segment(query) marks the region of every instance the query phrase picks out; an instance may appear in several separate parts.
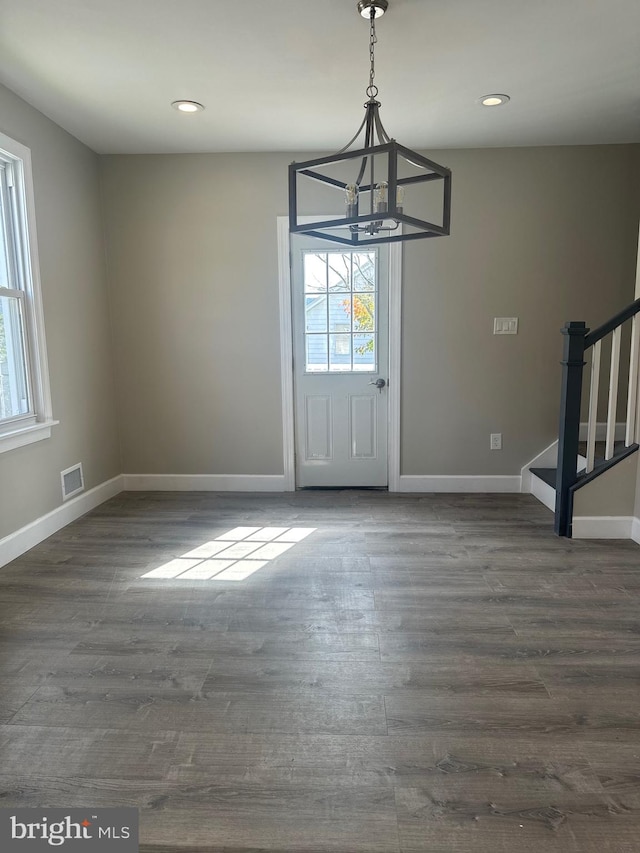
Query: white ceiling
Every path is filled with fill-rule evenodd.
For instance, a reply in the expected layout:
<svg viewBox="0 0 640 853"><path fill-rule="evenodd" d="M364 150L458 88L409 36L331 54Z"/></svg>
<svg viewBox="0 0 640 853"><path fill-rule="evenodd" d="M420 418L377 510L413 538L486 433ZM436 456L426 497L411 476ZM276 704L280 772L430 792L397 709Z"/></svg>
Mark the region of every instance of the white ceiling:
<svg viewBox="0 0 640 853"><path fill-rule="evenodd" d="M368 73L368 23L358 15L352 0L0 0L0 81L98 152L313 151L340 149L355 132L361 118ZM377 75L383 120L390 135L413 148L471 147L640 142L640 2L636 0L390 0L390 10L378 23ZM513 100L497 109L480 108L475 99L489 92L506 92ZM205 113L182 115L169 107L175 99L195 99L206 105Z"/></svg>

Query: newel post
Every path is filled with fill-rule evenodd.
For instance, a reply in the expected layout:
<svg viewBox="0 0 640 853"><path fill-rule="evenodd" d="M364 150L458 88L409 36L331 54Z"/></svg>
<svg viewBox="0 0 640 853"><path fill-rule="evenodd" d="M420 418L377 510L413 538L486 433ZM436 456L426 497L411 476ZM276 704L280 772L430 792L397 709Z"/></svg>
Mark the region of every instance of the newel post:
<svg viewBox="0 0 640 853"><path fill-rule="evenodd" d="M571 498L570 489L577 480L577 459L579 447L579 437L582 379L584 364L585 338L589 330L584 322L568 322L562 330L564 340L560 413L557 478L556 483L555 532L561 536L571 536Z"/></svg>

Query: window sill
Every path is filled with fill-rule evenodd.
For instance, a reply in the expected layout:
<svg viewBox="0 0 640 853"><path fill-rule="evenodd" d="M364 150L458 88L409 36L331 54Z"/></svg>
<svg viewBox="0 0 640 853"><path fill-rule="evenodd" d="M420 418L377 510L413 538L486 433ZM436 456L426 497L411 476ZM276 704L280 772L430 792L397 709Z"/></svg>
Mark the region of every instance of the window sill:
<svg viewBox="0 0 640 853"><path fill-rule="evenodd" d="M4 433L0 433L0 454L20 447L46 439L51 438L51 428L60 422L52 419L44 422L40 422L21 427L15 429Z"/></svg>

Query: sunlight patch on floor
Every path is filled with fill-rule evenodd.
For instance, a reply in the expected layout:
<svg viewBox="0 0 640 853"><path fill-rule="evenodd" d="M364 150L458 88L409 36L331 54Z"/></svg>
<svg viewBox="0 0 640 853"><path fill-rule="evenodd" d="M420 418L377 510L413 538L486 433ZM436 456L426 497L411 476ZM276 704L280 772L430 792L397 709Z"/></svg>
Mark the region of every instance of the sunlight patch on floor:
<svg viewBox="0 0 640 853"><path fill-rule="evenodd" d="M254 527L237 527L205 543L143 575L142 578L171 579L242 581L293 547L318 528Z"/></svg>

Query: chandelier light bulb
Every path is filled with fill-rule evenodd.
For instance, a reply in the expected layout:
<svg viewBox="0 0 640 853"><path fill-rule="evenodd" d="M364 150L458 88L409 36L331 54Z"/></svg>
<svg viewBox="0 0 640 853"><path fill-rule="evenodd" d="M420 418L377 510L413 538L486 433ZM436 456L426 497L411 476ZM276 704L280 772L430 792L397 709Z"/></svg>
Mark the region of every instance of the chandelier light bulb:
<svg viewBox="0 0 640 853"><path fill-rule="evenodd" d="M396 205L398 213L402 213L404 204L405 194L405 186L399 185L396 192Z"/></svg>
<svg viewBox="0 0 640 853"><path fill-rule="evenodd" d="M359 187L354 183L348 183L345 188L346 215L349 217L358 216L358 205Z"/></svg>
<svg viewBox="0 0 640 853"><path fill-rule="evenodd" d="M374 196L375 212L378 213L385 213L388 209L388 184L386 181L382 181L376 184Z"/></svg>

